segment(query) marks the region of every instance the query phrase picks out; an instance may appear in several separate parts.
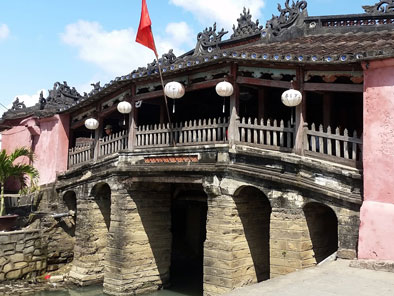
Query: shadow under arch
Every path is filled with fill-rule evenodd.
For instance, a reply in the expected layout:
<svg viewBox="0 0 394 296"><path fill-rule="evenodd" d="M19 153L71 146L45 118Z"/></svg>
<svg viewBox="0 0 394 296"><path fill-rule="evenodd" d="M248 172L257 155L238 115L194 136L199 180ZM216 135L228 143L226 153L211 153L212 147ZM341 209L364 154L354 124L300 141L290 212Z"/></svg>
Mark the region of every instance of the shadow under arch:
<svg viewBox="0 0 394 296"><path fill-rule="evenodd" d="M253 262L255 279L259 282L266 280L270 278L270 223L272 208L269 200L265 194L262 191L255 187L249 186L244 186L237 190L234 195L234 199L241 222L242 222L243 230L248 247L250 251L251 259Z"/></svg>
<svg viewBox="0 0 394 296"><path fill-rule="evenodd" d="M77 214L77 204L76 193L73 191L68 191L63 194L63 202L68 213L71 215L72 223L67 223L67 226L63 218L60 223L60 224L63 229L67 233L72 237L76 236L75 235L75 233Z"/></svg>
<svg viewBox="0 0 394 296"><path fill-rule="evenodd" d="M110 227L111 209L111 190L108 184L106 183L97 183L92 189L90 195L95 198L94 199L98 206L104 220L104 221L108 231Z"/></svg>
<svg viewBox="0 0 394 296"><path fill-rule="evenodd" d="M204 243L206 239L206 225L208 205L208 198L202 187L191 184L179 184L174 187L171 202L171 229L172 237L171 266L170 270L172 290L176 292L183 293L203 294L203 285Z"/></svg>
<svg viewBox="0 0 394 296"><path fill-rule="evenodd" d="M323 204L315 202L311 202L306 204L303 208L304 213L308 227L309 232L312 244L312 248L314 252L315 256L316 263L319 263L334 253L338 250L338 220L334 210L327 206Z"/></svg>

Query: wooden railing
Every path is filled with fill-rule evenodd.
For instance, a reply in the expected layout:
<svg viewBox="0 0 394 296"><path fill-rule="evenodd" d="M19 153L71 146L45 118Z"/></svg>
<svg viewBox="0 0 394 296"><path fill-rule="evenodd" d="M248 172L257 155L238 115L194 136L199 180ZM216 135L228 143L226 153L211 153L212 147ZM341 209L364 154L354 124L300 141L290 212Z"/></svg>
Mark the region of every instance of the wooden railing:
<svg viewBox="0 0 394 296"><path fill-rule="evenodd" d="M172 147L175 143L176 147L183 146L202 145L220 143L228 143L228 134L229 122L227 118L196 120L171 124L160 124L140 126L135 130L135 136L132 140L132 147L139 148L149 148ZM303 149L297 153L308 156L353 166L358 166L362 160L362 140L355 130L350 137L347 128L342 133L338 127L334 132L329 126L325 131L321 125L318 130L313 123L309 129L306 125L303 130ZM293 152L295 145L295 127L288 122L273 120L262 120L242 118L236 125L235 142L261 148L286 152ZM120 150L128 149L128 131L121 131L112 135L105 137L95 143L87 143L69 150L69 167L85 163L97 158L112 154ZM94 154L94 146L99 150Z"/></svg>
<svg viewBox="0 0 394 296"><path fill-rule="evenodd" d="M87 144L80 145L76 147L69 149L68 166L70 167L91 161L93 159L94 147L93 143L85 143Z"/></svg>
<svg viewBox="0 0 394 296"><path fill-rule="evenodd" d="M127 149L128 145L128 134L126 130L121 131L105 137L99 140L99 150L98 157L101 157L112 154L120 150Z"/></svg>
<svg viewBox="0 0 394 296"><path fill-rule="evenodd" d="M360 163L362 160L362 139L358 136L355 130L350 137L348 130L344 128L343 135L338 127L333 131L329 125L325 131L324 130L322 124L317 131L315 124L312 124L310 129L305 126L304 133L305 137L304 140L304 150L306 155L316 156L338 162L338 160L347 164L351 163L356 164Z"/></svg>
<svg viewBox="0 0 394 296"><path fill-rule="evenodd" d="M245 118L241 118L241 120L238 126L239 128L239 142L243 143L252 144L260 146L264 146L265 148L278 149L285 149L292 150L294 143L294 135L295 129L291 126L290 121L285 125L283 120L279 121L279 126L277 120L272 121L268 119L265 124L262 118L259 122L256 118L252 123L251 117L247 121L247 123Z"/></svg>
<svg viewBox="0 0 394 296"><path fill-rule="evenodd" d="M178 146L196 145L218 143L224 143L227 139L228 120L224 118L188 121L183 123L175 123L170 126L170 124L161 124L141 126L137 127L136 136L137 140L136 147L165 147L172 146L174 143Z"/></svg>

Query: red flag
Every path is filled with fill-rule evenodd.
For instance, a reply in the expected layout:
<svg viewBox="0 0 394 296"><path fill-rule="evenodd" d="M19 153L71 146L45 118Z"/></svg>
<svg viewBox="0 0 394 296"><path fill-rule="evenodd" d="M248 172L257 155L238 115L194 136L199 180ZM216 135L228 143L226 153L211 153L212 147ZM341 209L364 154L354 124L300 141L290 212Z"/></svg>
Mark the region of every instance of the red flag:
<svg viewBox="0 0 394 296"><path fill-rule="evenodd" d="M146 0L142 0L142 6L140 22L139 27L137 34L136 41L137 42L153 50L157 58L158 55L156 49L152 32L151 27L151 21L149 15L148 8L147 10Z"/></svg>

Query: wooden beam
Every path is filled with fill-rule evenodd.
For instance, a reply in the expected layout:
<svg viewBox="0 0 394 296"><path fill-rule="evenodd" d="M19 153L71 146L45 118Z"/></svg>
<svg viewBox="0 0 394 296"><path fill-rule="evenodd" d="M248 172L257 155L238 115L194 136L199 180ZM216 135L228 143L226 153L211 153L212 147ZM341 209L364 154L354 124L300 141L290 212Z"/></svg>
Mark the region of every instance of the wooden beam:
<svg viewBox="0 0 394 296"><path fill-rule="evenodd" d="M304 86L304 90L307 91L321 91L340 92L363 92L363 84L347 84L327 83L305 83Z"/></svg>
<svg viewBox="0 0 394 296"><path fill-rule="evenodd" d="M203 89L210 88L216 86L216 84L225 80L224 78L217 78L219 79L214 79L212 80L195 83L188 86L184 89L188 92ZM163 96L163 91L161 90L157 90L159 91L154 91L137 95L133 98L137 101L140 100L145 100Z"/></svg>
<svg viewBox="0 0 394 296"><path fill-rule="evenodd" d="M99 111L99 117L103 118L104 117L113 112L117 109L117 104L115 104L110 107L101 111L100 113Z"/></svg>
<svg viewBox="0 0 394 296"><path fill-rule="evenodd" d="M154 91L137 95L134 98L135 101L145 100L163 96L163 90L157 90L159 91Z"/></svg>
<svg viewBox="0 0 394 296"><path fill-rule="evenodd" d="M237 78L236 82L240 84L253 85L258 86L262 86L280 88L287 89L291 88L291 83L287 81L282 81L263 79L247 77L237 77Z"/></svg>
<svg viewBox="0 0 394 296"><path fill-rule="evenodd" d="M189 85L191 86L186 87L186 91L193 91L208 88L215 87L218 83L223 81L227 79L221 78L217 79L215 79L207 81L200 82Z"/></svg>

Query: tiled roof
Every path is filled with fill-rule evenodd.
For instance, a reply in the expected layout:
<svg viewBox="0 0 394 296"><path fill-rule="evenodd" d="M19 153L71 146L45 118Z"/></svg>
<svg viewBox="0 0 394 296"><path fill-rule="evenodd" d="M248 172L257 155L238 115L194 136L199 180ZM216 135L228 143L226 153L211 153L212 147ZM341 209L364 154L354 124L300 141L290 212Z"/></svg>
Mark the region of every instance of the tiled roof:
<svg viewBox="0 0 394 296"><path fill-rule="evenodd" d="M213 64L236 60L253 61L268 61L272 63L326 64L336 64L359 63L364 60L394 58L394 10L388 6L387 1L381 1L372 6L364 6L366 13L362 14L308 17L307 9L307 1L298 1L291 4L286 0L284 8L278 7L280 14L270 19L264 29L257 21L252 21L252 15L245 9L238 20L238 27L233 27L234 33L228 40L221 40L227 32L223 30L216 32L216 24L199 33L195 49L177 57L170 51L157 61L137 69L126 75L116 78L103 86L98 83L94 85L94 89L88 94L69 97L68 92L59 93L56 100L50 97L46 98L47 104L42 109L39 102L35 107L12 110L5 112L2 119L11 118L19 118L34 114L38 116L49 116L54 113L71 112L98 100L128 86L132 81L139 82L155 79L159 79L157 62L161 65L164 76L175 75ZM58 83L59 89L74 90L65 85Z"/></svg>
<svg viewBox="0 0 394 296"><path fill-rule="evenodd" d="M289 61L294 60L301 62L348 62L353 59L361 59L389 57L394 57L394 30L387 30L378 32L374 31L370 32L363 32L355 33L351 32L344 34L327 34L301 37L283 42L263 43L235 48L232 50L240 52L254 53L266 59L281 60Z"/></svg>

